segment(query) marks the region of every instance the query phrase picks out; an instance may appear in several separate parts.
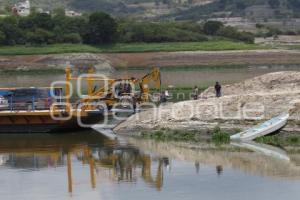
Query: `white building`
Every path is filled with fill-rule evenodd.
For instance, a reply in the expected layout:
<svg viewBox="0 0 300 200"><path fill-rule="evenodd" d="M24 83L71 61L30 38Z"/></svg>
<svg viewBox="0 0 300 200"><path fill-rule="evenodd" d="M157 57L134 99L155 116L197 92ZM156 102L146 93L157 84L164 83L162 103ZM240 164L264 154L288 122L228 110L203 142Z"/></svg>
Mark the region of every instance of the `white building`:
<svg viewBox="0 0 300 200"><path fill-rule="evenodd" d="M78 12L70 10L66 10L65 13L65 15L71 17L75 17L82 16L82 14Z"/></svg>
<svg viewBox="0 0 300 200"><path fill-rule="evenodd" d="M30 15L31 5L30 7L30 2L29 0L25 0L27 1L20 2L15 5L12 9L13 13L19 16L26 16Z"/></svg>

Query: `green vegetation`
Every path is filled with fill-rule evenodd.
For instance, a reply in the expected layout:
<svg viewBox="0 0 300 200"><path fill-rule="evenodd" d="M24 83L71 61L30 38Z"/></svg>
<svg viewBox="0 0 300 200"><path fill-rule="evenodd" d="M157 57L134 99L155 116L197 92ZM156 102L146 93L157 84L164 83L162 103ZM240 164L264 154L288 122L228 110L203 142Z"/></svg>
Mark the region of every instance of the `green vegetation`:
<svg viewBox="0 0 300 200"><path fill-rule="evenodd" d="M141 137L145 139L153 139L159 141L178 141L193 142L208 141L201 137L201 133L196 131L173 130L168 129L163 129L159 130L150 132L149 131L141 133ZM213 135L211 140L207 140L212 142L217 145L226 144L230 143L230 138L229 134L220 130L220 128L216 127L213 131Z"/></svg>
<svg viewBox="0 0 300 200"><path fill-rule="evenodd" d="M220 127L215 127L213 131L212 141L216 144L226 144L230 142L230 135L227 133L221 130Z"/></svg>
<svg viewBox="0 0 300 200"><path fill-rule="evenodd" d="M290 146L288 145L295 146L293 145L297 146L300 145L300 136L291 136L283 137L279 135L273 135L271 136L266 136L258 138L254 141L261 143L268 144L276 146Z"/></svg>
<svg viewBox="0 0 300 200"><path fill-rule="evenodd" d="M286 45L288 46L284 46L284 47L295 50L300 50L300 45Z"/></svg>
<svg viewBox="0 0 300 200"><path fill-rule="evenodd" d="M27 75L45 75L49 74L53 75L58 74L64 74L65 72L65 70L63 69L32 69L24 70L6 69L2 69L4 70L0 70L1 74L0 76L10 76L10 75L14 76L18 74Z"/></svg>
<svg viewBox="0 0 300 200"><path fill-rule="evenodd" d="M200 134L196 132L192 131L185 131L175 130L164 129L160 130L151 132L143 132L141 133L141 137L147 139L153 139L159 141L184 141L199 142L200 140Z"/></svg>
<svg viewBox="0 0 300 200"><path fill-rule="evenodd" d="M28 45L6 46L2 46L0 49L0 55L30 55L49 54L72 53L107 53L130 52L161 52L184 51L195 51L199 50L206 51L236 50L248 50L261 49L266 48L257 45L251 44L240 43L229 41L225 41L219 40L221 41L195 42L189 42L167 43L118 43L111 45L94 46L90 45L80 44L58 44L35 46Z"/></svg>
<svg viewBox="0 0 300 200"><path fill-rule="evenodd" d="M197 142L204 141L213 143L216 145L229 144L230 142L230 137L229 133L222 131L219 127L215 127L213 131L212 130L212 135L211 139L207 139L203 137L203 133L202 133L195 131L173 130L167 129L163 129L155 131L149 131L143 132L141 133L141 137L147 139L153 139L159 141L174 141ZM296 135L285 136L277 135L272 135L270 136L264 136L256 139L255 141L259 143L267 144L275 146L299 146L300 144L300 136ZM237 132L239 132L238 129Z"/></svg>
<svg viewBox="0 0 300 200"><path fill-rule="evenodd" d="M1 49L10 50L7 46L23 46L19 48L11 49L11 52L16 51L16 54L35 54L35 51L50 53L73 52L136 52L159 51L174 51L197 50L226 50L255 49L258 47L254 44L254 35L247 32L241 32L232 27L227 27L219 22L209 21L202 25L194 22L142 22L131 20L114 18L105 13L99 12L92 13L81 17L69 17L64 15L64 10L56 9L50 14L33 12L32 14L26 17L9 16L9 17L0 18L0 45L5 47ZM69 46L65 44L88 44L93 46ZM56 46L61 43L63 46ZM24 53L19 53L20 49Z"/></svg>

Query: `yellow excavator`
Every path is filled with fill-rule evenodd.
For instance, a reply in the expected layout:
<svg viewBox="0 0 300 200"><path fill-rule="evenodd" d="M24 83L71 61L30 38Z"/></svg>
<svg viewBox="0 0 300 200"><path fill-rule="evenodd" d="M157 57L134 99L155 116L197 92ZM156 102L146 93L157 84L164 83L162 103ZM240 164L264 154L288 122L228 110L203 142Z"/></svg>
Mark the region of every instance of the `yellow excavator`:
<svg viewBox="0 0 300 200"><path fill-rule="evenodd" d="M81 108L84 109L93 109L91 105L94 102L105 102L106 106L110 109L117 103L122 103L123 99L133 104L138 103L150 102L150 90L149 83L154 82L156 90L161 90L161 74L159 68L154 68L152 71L140 79L133 78L115 79L108 79L106 80L100 79L94 75L94 70L89 70L88 76L83 79L87 80L88 93L87 97L81 99L79 103L88 105ZM70 73L70 69L67 68L66 73L66 81L67 83L73 80L78 80L78 78L72 78ZM95 81L106 81L107 83L106 87L103 87L99 89L95 86ZM139 88L139 91L136 91L135 88Z"/></svg>

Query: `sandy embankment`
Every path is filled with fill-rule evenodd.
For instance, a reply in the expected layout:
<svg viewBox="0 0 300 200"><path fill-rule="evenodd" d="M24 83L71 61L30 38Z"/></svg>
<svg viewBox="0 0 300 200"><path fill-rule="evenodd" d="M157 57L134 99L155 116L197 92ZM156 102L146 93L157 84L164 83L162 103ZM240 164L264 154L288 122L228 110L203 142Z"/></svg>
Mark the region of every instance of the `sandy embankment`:
<svg viewBox="0 0 300 200"><path fill-rule="evenodd" d="M250 50L248 51L198 51L176 52L160 52L138 53L123 53L103 54L81 53L63 54L41 55L6 56L0 56L0 70L17 70L48 69L64 69L66 62L69 62L74 65L90 66L92 65L99 69L106 69L114 67L122 68L126 69L132 67L142 67L165 66L178 66L225 65L284 65L282 64L295 65L300 64L300 51L284 50Z"/></svg>
<svg viewBox="0 0 300 200"><path fill-rule="evenodd" d="M223 86L223 97L219 98L214 98L214 88L209 88L201 94L201 100L185 101L160 107L159 109L152 109L132 116L127 120L116 127L115 131L120 134L134 134L141 130L149 130L165 128L173 129L194 130L201 130L209 134L214 127L219 126L220 128L233 131L239 129L245 129L264 120L269 119L284 112L290 112L290 118L287 125L284 130L290 132L300 132L300 72L287 71L285 72L276 72L253 78L237 84Z"/></svg>

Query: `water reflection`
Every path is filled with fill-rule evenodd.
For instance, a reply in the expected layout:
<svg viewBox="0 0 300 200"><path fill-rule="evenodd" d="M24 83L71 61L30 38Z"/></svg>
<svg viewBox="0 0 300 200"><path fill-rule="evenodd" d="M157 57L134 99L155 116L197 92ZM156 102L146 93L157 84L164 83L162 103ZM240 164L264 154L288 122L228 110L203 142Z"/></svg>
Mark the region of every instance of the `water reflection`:
<svg viewBox="0 0 300 200"><path fill-rule="evenodd" d="M172 158L177 159L194 162L195 164L196 172L199 172L200 164L205 165L214 166L217 174L221 176L224 172L225 168L235 169L247 173L267 177L291 179L295 179L300 180L300 167L298 167L299 159L299 148L295 147L288 152L285 151L279 148L268 145L255 143L256 142L240 143L233 143L230 145L226 145L219 147L212 144L205 143L199 144L190 144L174 142L158 142L150 140L135 139L129 138L130 142L142 150L154 153L160 156L165 156L167 155Z"/></svg>
<svg viewBox="0 0 300 200"><path fill-rule="evenodd" d="M97 133L88 132L80 134L58 135L0 135L0 162L2 167L6 167L14 169L19 169L29 171L40 170L44 168L55 168L61 166L67 166L66 174L68 185L68 192L73 193L73 180L76 175L72 171L72 164L75 160L89 166L89 175L91 188L96 188L96 178L99 173L107 175L111 181L119 182L129 182L133 183L137 182L138 177L142 178L149 186L161 190L163 183L163 166L167 167L169 162L167 158L155 158L153 161L150 155L144 154L137 149L128 145L123 146L114 140L109 140ZM153 174L152 166L156 168L156 173Z"/></svg>
<svg viewBox="0 0 300 200"><path fill-rule="evenodd" d="M6 199L20 199L17 197L24 195L29 199L103 199L131 199L137 197L148 199L158 198L164 199L169 195L179 193L180 195L173 195L172 199L181 199L187 195L188 199L195 199L199 194L199 188L211 187L206 190L202 189L200 194L216 196L220 193L209 189L228 184L235 185L232 187L226 187L224 192L229 194L236 188L243 190L241 183L245 181L254 187L258 182L252 182L255 176L289 180L300 180L300 167L296 165L300 157L297 151L288 152L287 156L291 157L290 162L267 155L261 153L262 146L259 153L241 147L227 146L217 147L210 144L186 144L169 142L165 143L148 140L127 139L127 143L114 140L109 140L95 132L84 132L80 134L54 135L0 135L0 174L4 181L0 182L0 196ZM271 182L266 182L266 188L274 189ZM289 183L287 187L294 183L285 181L284 183ZM71 194L64 198L63 194ZM17 187L20 181L22 186ZM53 190L57 195L53 196ZM162 196L154 196L158 193ZM294 192L296 196L300 193Z"/></svg>

